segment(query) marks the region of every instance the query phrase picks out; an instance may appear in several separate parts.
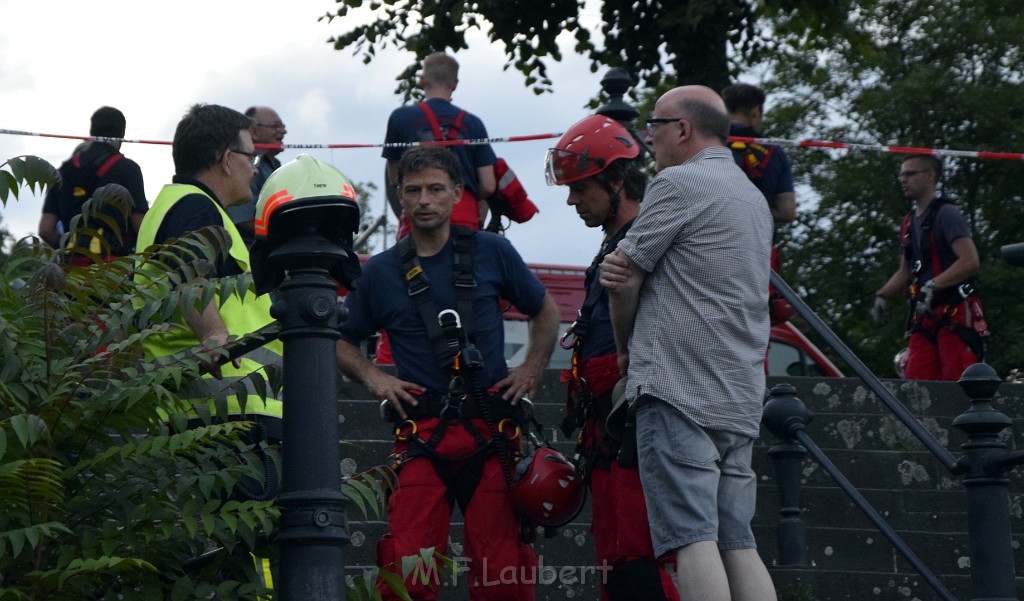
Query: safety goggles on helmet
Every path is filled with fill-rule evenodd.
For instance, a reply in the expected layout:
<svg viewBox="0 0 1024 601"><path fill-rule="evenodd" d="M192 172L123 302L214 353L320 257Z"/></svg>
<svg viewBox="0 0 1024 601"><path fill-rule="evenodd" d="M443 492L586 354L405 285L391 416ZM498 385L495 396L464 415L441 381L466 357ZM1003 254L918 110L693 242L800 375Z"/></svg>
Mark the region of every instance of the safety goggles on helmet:
<svg viewBox="0 0 1024 601"><path fill-rule="evenodd" d="M546 167L545 172L546 181L548 185L563 185L595 175L603 170L606 162L601 157L593 158L570 151L556 148L548 149L545 163Z"/></svg>
<svg viewBox="0 0 1024 601"><path fill-rule="evenodd" d="M545 163L545 172L546 180L549 185L566 185L596 175L604 170L614 161L618 159L630 160L639 157L640 150L637 140L622 124L608 117L600 115L592 115L577 122L564 133L554 148L549 149Z"/></svg>

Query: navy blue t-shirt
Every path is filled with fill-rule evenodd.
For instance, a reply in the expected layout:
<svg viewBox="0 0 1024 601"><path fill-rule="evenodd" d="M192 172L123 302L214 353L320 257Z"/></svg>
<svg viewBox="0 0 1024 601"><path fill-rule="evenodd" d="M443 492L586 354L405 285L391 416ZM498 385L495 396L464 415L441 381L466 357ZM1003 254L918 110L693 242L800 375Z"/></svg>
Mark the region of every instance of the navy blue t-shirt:
<svg viewBox="0 0 1024 601"><path fill-rule="evenodd" d="M349 313L341 329L341 339L355 345L381 329L386 330L398 378L423 385L433 392L443 393L448 390L448 374L439 367L417 306L409 296L396 249L392 248L368 260L345 301ZM483 387L491 387L508 374L504 356L504 327L499 299L511 302L523 315L534 316L540 311L546 290L506 239L489 233L477 232L474 236L474 271L476 281L473 324L476 344L484 358ZM456 308L453 280L454 244L451 239L437 255L418 258L430 285L430 295L438 311Z"/></svg>
<svg viewBox="0 0 1024 601"><path fill-rule="evenodd" d="M590 318L590 324L580 346L580 360L609 355L617 352L611 320L608 296L607 290L600 284L600 263L607 254L614 251L635 222L631 219L625 224L612 236L602 242L602 246L597 256L588 270L586 278L587 286L587 298L599 293L598 299L593 308Z"/></svg>
<svg viewBox="0 0 1024 601"><path fill-rule="evenodd" d="M202 182L192 177L175 175L172 180L174 184L182 184L194 186L202 190L205 194L198 193L188 194L180 198L166 213L155 235L155 243L162 243L208 226L223 226L224 222L220 212L217 208L216 194ZM219 256L214 266L216 277L225 277L242 274L243 270L230 255ZM191 258L183 256L186 261Z"/></svg>
<svg viewBox="0 0 1024 601"><path fill-rule="evenodd" d="M587 335L580 347L580 359L584 360L616 353L616 348L610 315L608 295L599 282L600 269L598 266L588 288L588 294L595 288L601 288L601 295L593 310Z"/></svg>
<svg viewBox="0 0 1024 601"><path fill-rule="evenodd" d="M767 145L771 152L767 161L763 166L764 171L761 178L749 178L766 198L770 206L774 208L774 197L779 194L794 191L791 168L786 154L782 147L775 145ZM763 135L750 126L733 122L730 127L730 136L749 137L759 138Z"/></svg>
<svg viewBox="0 0 1024 601"><path fill-rule="evenodd" d="M393 111L388 120L385 142L390 143L431 141L435 140L432 128L423 110L416 104L410 104L399 108ZM490 144L462 145L449 146L459 159L464 185L474 196L478 195L479 188L477 168L493 165L496 161L496 156ZM432 98L425 101L437 118L442 134L451 137L448 133L449 128L453 126L461 109L450 102L440 98ZM468 111L463 117L454 139L463 139L468 140L488 138L487 130L480 119ZM382 150L382 157L390 161L398 161L409 147L386 147Z"/></svg>
<svg viewBox="0 0 1024 601"><path fill-rule="evenodd" d="M918 275L918 281L925 282L938 275L933 268L933 259L930 250L925 253L926 256L919 256L919 251L934 244L937 251L940 265L940 273L950 267L958 258L952 247L953 243L960 237L971 237L970 227L964 216L956 206L949 202L945 202L937 209L932 226L932 232L926 245L923 239L922 227L926 214L918 217L913 210L908 233L910 237L910 255L908 259L908 267L912 268L918 259L921 263L921 270ZM938 198L931 202L940 202Z"/></svg>

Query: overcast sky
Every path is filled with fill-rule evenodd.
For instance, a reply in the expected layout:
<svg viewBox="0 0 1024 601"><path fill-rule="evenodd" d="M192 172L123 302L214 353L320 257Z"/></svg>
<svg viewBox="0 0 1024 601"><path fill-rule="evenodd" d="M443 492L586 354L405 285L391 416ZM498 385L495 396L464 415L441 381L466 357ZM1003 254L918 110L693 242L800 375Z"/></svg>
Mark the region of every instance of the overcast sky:
<svg viewBox="0 0 1024 601"><path fill-rule="evenodd" d="M414 59L409 53L383 52L368 66L350 52L337 52L325 40L348 29L343 22L318 22L316 18L337 6L329 0L181 0L164 4L133 0L0 0L0 129L87 136L90 114L101 105L116 106L127 115L127 139L171 140L176 123L192 103L220 103L240 110L255 104L274 107L288 127L287 144L382 143L388 115L400 103L394 78ZM563 62L549 65L556 92L539 96L526 89L517 70L501 71L504 59L500 46L490 45L482 33L470 38L470 49L455 54L461 65L460 82L453 101L481 117L493 137L561 132L589 113L584 104L599 91L604 69L591 74L588 62L572 53L571 39L566 39ZM495 153L508 161L541 211L530 223L513 225L506 233L528 262L579 265L588 264L600 244L600 231L587 229L565 202L565 188L546 186L543 176L544 153L556 140L494 144ZM286 161L305 151L340 168L354 182L374 182L382 191L384 164L379 148L319 150L288 149L279 157ZM121 151L141 165L150 202L174 174L169 145L125 144ZM70 155L77 141L0 134L0 162L25 153L40 156L57 166ZM22 189L21 198L2 209L4 225L18 237L36 232L42 200ZM381 192L371 205L375 215L384 211L385 203Z"/></svg>

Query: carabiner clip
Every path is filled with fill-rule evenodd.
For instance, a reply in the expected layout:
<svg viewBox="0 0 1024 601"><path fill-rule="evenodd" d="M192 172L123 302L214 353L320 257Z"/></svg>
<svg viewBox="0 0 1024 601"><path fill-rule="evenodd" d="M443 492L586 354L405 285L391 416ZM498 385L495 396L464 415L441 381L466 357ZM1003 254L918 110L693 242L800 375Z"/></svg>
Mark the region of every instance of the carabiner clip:
<svg viewBox="0 0 1024 601"><path fill-rule="evenodd" d="M531 417L534 413L534 404L529 398L524 396L519 401L520 405L522 405L524 413L527 417Z"/></svg>
<svg viewBox="0 0 1024 601"><path fill-rule="evenodd" d="M404 442L408 440L417 433L418 429L416 422L410 420L406 420L395 426L394 435L396 440ZM402 433L407 427L408 429L407 433Z"/></svg>
<svg viewBox="0 0 1024 601"><path fill-rule="evenodd" d="M509 418L504 418L498 424L496 431L511 440L521 435L521 427L513 420ZM512 434L506 434L506 424L511 424Z"/></svg>
<svg viewBox="0 0 1024 601"><path fill-rule="evenodd" d="M447 327L444 322L443 317L449 314L454 315L455 321L455 327L461 329L461 319L460 315L456 310L450 309L446 309L438 312L438 322L441 327Z"/></svg>
<svg viewBox="0 0 1024 601"><path fill-rule="evenodd" d="M579 337L574 335L574 331L576 326L577 321L574 321L565 331L559 339L559 343L562 348L566 350L570 350L576 346L579 340ZM566 341L571 336L573 337L571 342L567 344Z"/></svg>

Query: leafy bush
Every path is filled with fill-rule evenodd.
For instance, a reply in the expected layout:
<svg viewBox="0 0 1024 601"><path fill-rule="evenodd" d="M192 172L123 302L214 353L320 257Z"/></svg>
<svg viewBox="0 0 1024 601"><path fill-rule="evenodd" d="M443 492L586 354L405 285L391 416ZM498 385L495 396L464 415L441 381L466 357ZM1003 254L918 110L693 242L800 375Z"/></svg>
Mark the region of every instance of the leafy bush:
<svg viewBox="0 0 1024 601"><path fill-rule="evenodd" d="M108 263L94 252L76 248L77 254L92 259L86 267L67 265L68 251L53 250L34 237L18 241L0 264L0 600L265 598L270 591L261 584L250 551L262 552L280 514L272 501L244 500L233 494L239 481L264 480L264 456L277 462L276 449L250 442L248 422L221 422L213 417L226 417L226 398L190 402L177 393L201 375L201 364L225 349L208 349L146 362L141 342L174 326L172 318L180 308L222 301L234 291L250 293L250 274L182 286L226 255L231 240L221 228L210 228ZM34 157L19 157L1 165L0 201L16 198L20 186L42 189L59 181L59 173L48 163ZM342 489L361 513L379 515L396 475L381 465L346 479ZM103 217L98 204L118 200L118 191L100 188L73 224L77 233L90 232L90 219L111 227L124 220ZM361 575L351 579L350 595L379 598ZM200 415L206 425L186 429L184 415ZM131 211L130 203L114 202L119 211Z"/></svg>
<svg viewBox="0 0 1024 601"><path fill-rule="evenodd" d="M140 272L133 259L154 266L165 266L159 258L184 256L210 262L226 247L223 233L207 232L127 258L77 268L57 264L57 253L33 240L18 242L0 276L0 490L0 597L18 599L181 598L256 598L262 591L247 552L272 530L277 511L271 502L229 501L232 491L241 478L262 479L262 464L242 435L248 423L210 425L190 430L169 428L162 416L185 414L192 406L178 398L175 391L199 376L199 355L154 362L142 361L141 340L172 327L167 323L180 302L215 302L213 285L178 288L179 275L168 267L145 272L154 282L143 299L137 294L134 278ZM220 281L220 291L248 287L247 277ZM199 562L209 549L225 550Z"/></svg>

